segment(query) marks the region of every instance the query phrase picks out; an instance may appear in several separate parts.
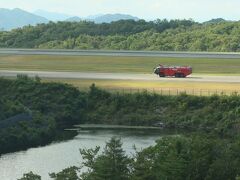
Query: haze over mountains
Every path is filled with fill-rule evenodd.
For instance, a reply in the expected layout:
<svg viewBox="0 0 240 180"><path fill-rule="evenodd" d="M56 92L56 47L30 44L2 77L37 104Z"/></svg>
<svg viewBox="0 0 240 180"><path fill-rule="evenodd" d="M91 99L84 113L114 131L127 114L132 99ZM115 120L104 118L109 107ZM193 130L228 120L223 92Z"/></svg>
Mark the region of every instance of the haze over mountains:
<svg viewBox="0 0 240 180"><path fill-rule="evenodd" d="M96 23L110 23L114 21L122 20L126 20L131 19L136 21L140 19L139 18L131 16L132 15L118 14L107 14L105 15L101 15L93 17L90 16L85 18L81 18L77 16L71 17L67 19L66 20L66 21L73 22L78 22L82 20L92 21Z"/></svg>
<svg viewBox="0 0 240 180"><path fill-rule="evenodd" d="M125 20L132 19L136 21L140 19L138 17L130 16L132 15L118 14L107 14L105 15L99 16L94 19L91 19L96 23L110 23L114 21L123 20Z"/></svg>
<svg viewBox="0 0 240 180"><path fill-rule="evenodd" d="M64 21L77 22L83 20L92 21L96 23L109 23L114 21L130 19L137 20L139 20L139 18L131 16L132 15L118 14L114 14L96 15L85 17L80 17L68 15L60 13L50 12L42 10L38 10L33 13L28 12L17 8L13 10L0 8L0 30L10 30L15 28L19 28L28 25L35 25L41 23L46 23L50 21Z"/></svg>
<svg viewBox="0 0 240 180"><path fill-rule="evenodd" d="M39 23L47 23L49 20L45 18L22 10L17 8L12 10L0 8L0 29L6 30L10 30L14 28L23 27L23 26L31 24L31 25L35 25Z"/></svg>
<svg viewBox="0 0 240 180"><path fill-rule="evenodd" d="M64 13L50 12L43 10L39 10L41 9L34 11L33 13L37 15L41 16L51 21L63 21L73 16L65 14Z"/></svg>
<svg viewBox="0 0 240 180"><path fill-rule="evenodd" d="M101 14L93 15L85 17L80 17L72 15L70 15L62 13L50 12L43 10L38 10L32 13L23 10L18 8L12 9L13 10L8 9L0 8L0 31L5 30L11 30L16 28L20 28L27 25L34 25L42 23L49 23L47 22L52 21L56 22L59 21L78 22L84 20L88 21L92 21L96 23L110 23L114 21L131 19L136 21L140 18L125 14ZM224 22L227 21L221 18L217 18L209 21L204 22L204 23L208 24Z"/></svg>

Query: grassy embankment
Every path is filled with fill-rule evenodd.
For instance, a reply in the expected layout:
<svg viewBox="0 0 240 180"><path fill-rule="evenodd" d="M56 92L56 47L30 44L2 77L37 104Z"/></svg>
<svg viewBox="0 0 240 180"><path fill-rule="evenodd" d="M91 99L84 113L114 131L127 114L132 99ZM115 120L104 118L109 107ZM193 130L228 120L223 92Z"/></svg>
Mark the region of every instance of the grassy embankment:
<svg viewBox="0 0 240 180"><path fill-rule="evenodd" d="M158 64L177 65L188 65L193 66L194 74L223 75L229 76L230 75L240 75L240 59L209 59L187 58L169 58L147 57L115 57L93 56L38 56L17 56L12 55L8 56L0 56L0 70L25 70L48 71L62 71L85 72L104 72L127 73L152 73L152 69ZM223 91L228 94L240 90L240 83L222 83L188 82L163 82L149 81L109 80L92 80L70 79L49 79L45 81L55 81L69 83L81 89L86 89L93 83L100 87L113 91L121 89L126 89L126 91L132 92L145 89L158 92L161 90L164 94L169 93L169 89L171 90L171 94L176 94L180 91L186 91L191 94L207 95Z"/></svg>
<svg viewBox="0 0 240 180"><path fill-rule="evenodd" d="M132 93L146 90L149 92L154 92L159 94L168 95L176 95L182 92L186 92L187 94L194 95L205 95L222 94L231 94L240 91L240 83L222 83L188 82L175 82L141 81L119 80L89 80L67 79L44 79L43 82L59 82L68 83L73 85L81 90L88 90L90 85L94 83L99 87L107 90L111 92Z"/></svg>

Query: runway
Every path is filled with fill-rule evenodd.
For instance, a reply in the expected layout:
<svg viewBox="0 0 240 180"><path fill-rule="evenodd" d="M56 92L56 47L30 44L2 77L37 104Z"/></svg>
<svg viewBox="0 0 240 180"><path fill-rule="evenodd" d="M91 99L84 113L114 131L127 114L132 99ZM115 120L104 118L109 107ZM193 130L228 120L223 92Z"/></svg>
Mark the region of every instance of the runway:
<svg viewBox="0 0 240 180"><path fill-rule="evenodd" d="M27 75L30 77L40 76L38 77L42 78L63 79L91 79L112 80L128 80L149 81L157 81L161 82L167 81L188 82L209 82L230 83L240 83L240 76L222 76L200 75L190 75L189 77L185 78L176 78L172 77L160 78L154 74L143 74L121 73L98 73L92 72L94 73L88 72L57 72L35 71L16 71L0 70L0 77L15 77L20 74Z"/></svg>
<svg viewBox="0 0 240 180"><path fill-rule="evenodd" d="M240 53L219 53L197 52L176 52L148 51L123 51L101 50L54 50L32 49L0 49L0 55L43 55L74 56L115 56L136 57L162 57L183 58L206 58L227 59L240 59Z"/></svg>
<svg viewBox="0 0 240 180"><path fill-rule="evenodd" d="M219 82L236 83L240 83L240 76L233 76L199 75L192 75L186 78L160 78L153 74L144 74L122 73L107 73L85 72L61 72L39 71L16 71L0 70L0 76L5 77L15 77L19 74L25 74L31 77L38 76L42 78L57 78L62 79L66 78L73 79L88 79L123 80L162 81L198 82ZM230 59L239 58L240 60L240 53L216 53L182 52L169 52L147 51L117 51L95 50L52 50L30 49L0 49L0 55L47 55L70 56L117 56L134 57L132 56L141 57L167 57L190 58L223 58L221 59L230 58Z"/></svg>

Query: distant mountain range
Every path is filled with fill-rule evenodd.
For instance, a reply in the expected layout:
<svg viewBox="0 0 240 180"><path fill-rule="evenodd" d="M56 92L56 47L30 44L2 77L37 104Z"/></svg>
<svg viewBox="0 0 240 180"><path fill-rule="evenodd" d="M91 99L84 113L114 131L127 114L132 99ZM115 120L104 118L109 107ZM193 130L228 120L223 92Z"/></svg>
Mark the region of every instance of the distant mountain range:
<svg viewBox="0 0 240 180"><path fill-rule="evenodd" d="M35 14L43 17L51 21L63 21L67 19L72 17L72 15L63 14L63 13L50 12L43 10L37 10L33 12Z"/></svg>
<svg viewBox="0 0 240 180"><path fill-rule="evenodd" d="M96 23L110 23L114 21L131 19L136 20L140 20L138 19L140 18L129 15L123 14L103 14L93 15L85 17L72 16L70 15L59 13L50 12L42 10L38 10L33 13L35 14L44 17L49 20L54 21L63 21L78 22L83 20L92 21Z"/></svg>
<svg viewBox="0 0 240 180"><path fill-rule="evenodd" d="M96 23L110 23L114 21L123 20L127 20L131 19L136 21L140 19L138 17L130 16L132 15L120 14L105 14L107 15L103 15L93 18L95 19L91 19Z"/></svg>
<svg viewBox="0 0 240 180"><path fill-rule="evenodd" d="M228 21L222 18L215 18L217 19L212 19L208 21L204 22L204 24L214 24L219 23L226 22Z"/></svg>
<svg viewBox="0 0 240 180"><path fill-rule="evenodd" d="M110 23L116 21L123 20L127 20L131 19L136 21L140 19L138 18L130 15L120 14L104 14L106 15L92 16L91 16L84 18L77 17L77 16L66 19L66 21L77 22L82 21L80 20L92 21L96 23Z"/></svg>
<svg viewBox="0 0 240 180"><path fill-rule="evenodd" d="M5 30L10 30L15 28L22 27L26 25L35 25L39 23L45 23L49 22L49 20L45 18L22 10L17 8L12 10L0 8L0 29Z"/></svg>
<svg viewBox="0 0 240 180"><path fill-rule="evenodd" d="M96 15L90 16L83 18L78 17L60 13L50 12L42 10L38 10L32 13L17 8L13 10L0 8L0 30L10 30L15 28L19 28L28 25L35 25L41 23L47 23L50 21L55 21L53 22L61 21L78 22L82 20L92 21L96 23L109 23L114 21L130 19L137 20L139 20L139 18L131 16L132 15L118 14L114 14Z"/></svg>
<svg viewBox="0 0 240 180"><path fill-rule="evenodd" d="M73 17L68 18L64 21L73 22L78 22L82 20L80 17L75 16Z"/></svg>
<svg viewBox="0 0 240 180"><path fill-rule="evenodd" d="M35 25L41 23L47 23L50 21L55 21L53 22L61 21L78 22L84 20L88 21L92 21L96 23L110 23L114 21L131 19L136 21L140 18L129 15L123 14L104 14L94 15L86 17L78 17L60 13L50 12L42 10L38 10L32 13L17 8L13 10L0 8L0 31L3 30L10 30L15 28L19 28L28 25ZM213 19L209 21L203 22L206 24L210 24L223 22L227 21L221 18L216 18L218 19Z"/></svg>

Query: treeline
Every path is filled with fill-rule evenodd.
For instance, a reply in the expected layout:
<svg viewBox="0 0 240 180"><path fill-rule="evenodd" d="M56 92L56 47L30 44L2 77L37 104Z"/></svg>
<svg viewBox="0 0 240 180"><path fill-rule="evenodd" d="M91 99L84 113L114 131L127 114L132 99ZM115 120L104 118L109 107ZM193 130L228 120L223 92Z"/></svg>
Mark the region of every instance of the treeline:
<svg viewBox="0 0 240 180"><path fill-rule="evenodd" d="M69 167L58 173L51 173L50 177L55 180L68 179L76 180L81 179L86 180L97 179L132 180L185 179L197 180L202 179L235 180L240 178L240 156L239 152L240 146L240 95L225 96L197 97L183 94L176 96L163 96L155 94L141 93L129 94L109 93L92 85L88 92L82 92L70 85L57 83L42 83L38 77L30 78L19 75L16 80L0 79L0 154L43 145L63 138L63 129L74 124L87 123L130 125L142 125L151 126L157 123L163 123L166 129L182 129L192 133L164 137L158 140L155 145L135 153L135 155L130 157L124 151L120 140L115 138L111 139L102 151L98 146L94 149L80 149L84 162L80 167ZM19 114L28 114L31 119L24 121L11 121L11 117L15 117ZM22 180L42 179L39 175L30 172L24 175ZM2 123L10 120L8 127L1 128ZM81 168L88 168L87 172Z"/></svg>
<svg viewBox="0 0 240 180"><path fill-rule="evenodd" d="M239 35L240 29L240 22L233 22L221 21L213 23L204 23L200 24L190 20L159 20L148 22L141 20L137 21L131 20L122 20L117 22L98 24L91 22L61 22L55 23L51 22L47 24L41 24L34 27L30 26L13 30L9 32L0 32L0 48L35 48L58 49L88 49L139 50L151 50L174 51L214 51L225 52L229 51L238 52L240 51L240 39Z"/></svg>
<svg viewBox="0 0 240 180"><path fill-rule="evenodd" d="M42 83L38 77L32 79L25 76L18 76L17 80L0 79L0 154L36 146L43 145L61 138L64 128L70 127L74 124L88 123L126 125L131 125L135 126L140 125L151 126L157 123L163 124L165 128L197 131L201 131L215 134L223 138L233 137L239 133L240 119L240 95L224 96L198 97L183 94L179 96L163 96L155 94L142 93L130 94L113 94L97 88L94 84L90 88L89 92L82 92L70 85L57 83ZM26 121L21 121L25 119L14 118L12 122L10 118L22 113L28 114L31 119ZM3 121L5 127L1 128ZM6 128L6 120L9 122Z"/></svg>
<svg viewBox="0 0 240 180"><path fill-rule="evenodd" d="M183 94L176 96L163 96L156 94L143 93L127 94L112 94L97 88L94 85L90 87L88 102L87 122L94 123L118 124L135 126L140 125L150 126L161 121L167 128L212 131L224 136L233 135L239 132L240 118L240 96L236 95L228 96L221 96L215 95L208 97L191 96Z"/></svg>
<svg viewBox="0 0 240 180"><path fill-rule="evenodd" d="M95 49L118 50L128 50L171 51L200 51L223 52L240 52L240 44L239 46L240 39L239 35L240 27L240 23L234 23L226 22L222 23L210 25L195 25L187 28L181 27L174 29L168 29L160 33L153 30L149 30L131 35L117 35L99 36L81 35L76 38L69 38L63 41L59 40L50 41L46 43L41 44L36 48L59 49Z"/></svg>
<svg viewBox="0 0 240 180"><path fill-rule="evenodd" d="M11 32L0 32L0 47L14 47L37 48L41 46L41 45L49 42L60 41L64 41L68 39L77 39L80 35L99 36L103 36L126 35L126 36L138 33L153 29L158 32L162 32L167 29L171 28L172 29L179 27L187 27L197 23L189 20L173 20L169 21L165 20L159 20L152 22L147 22L143 20L138 21L130 20L121 20L119 21L110 23L110 24L105 23L101 24L96 24L92 22L85 22L87 21L79 22L56 22L58 23L51 22L47 24L40 24L36 26L28 26L10 31Z"/></svg>
<svg viewBox="0 0 240 180"><path fill-rule="evenodd" d="M86 103L85 95L74 88L68 85L53 83L42 84L39 78L31 79L25 76L17 76L19 77L15 80L0 79L0 151L0 155L6 153L47 144L55 140L59 140L66 137L65 136L63 129L72 125L77 122L80 123L82 120L84 115L83 111L85 107ZM21 117L21 116L14 118L16 115L25 113L29 115L32 119L26 120L26 116ZM11 118L15 120L11 122Z"/></svg>
<svg viewBox="0 0 240 180"><path fill-rule="evenodd" d="M95 179L102 180L163 180L167 179L170 180L216 180L238 180L240 172L240 156L239 152L240 146L240 140L236 139L229 141L220 139L216 137L201 135L194 135L189 137L184 136L174 137L164 137L158 140L155 145L135 153L134 157L129 157L122 148L122 144L120 139L114 138L107 142L103 152L99 153L100 147L96 147L95 149L80 149L80 151L84 161L80 167L70 167L65 169L58 173L51 173L50 178L57 180L67 179L76 180L91 180ZM25 175L19 180L33 180L31 179L41 180L40 176L31 172Z"/></svg>

